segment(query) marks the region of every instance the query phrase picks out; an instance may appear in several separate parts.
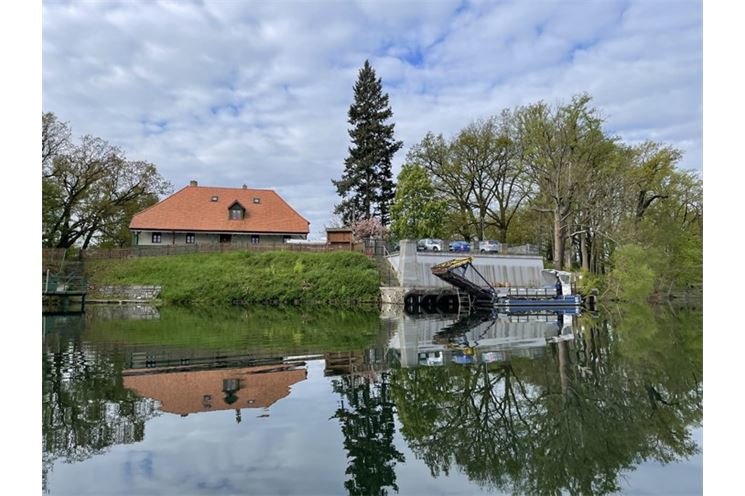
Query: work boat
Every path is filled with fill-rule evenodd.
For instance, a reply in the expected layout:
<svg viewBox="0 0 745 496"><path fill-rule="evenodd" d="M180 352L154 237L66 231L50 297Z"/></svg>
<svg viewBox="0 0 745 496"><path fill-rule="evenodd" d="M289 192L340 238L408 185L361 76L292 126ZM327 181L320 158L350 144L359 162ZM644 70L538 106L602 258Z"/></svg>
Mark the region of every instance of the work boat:
<svg viewBox="0 0 745 496"><path fill-rule="evenodd" d="M554 270L543 270L541 274L542 280L539 287L511 287L506 284L488 281L474 266L472 256L452 259L436 265L431 268L432 274L469 295L471 304L476 308L497 308L531 310L540 310L548 308L578 308L583 304L581 296L573 293L571 282L571 274L567 272Z"/></svg>

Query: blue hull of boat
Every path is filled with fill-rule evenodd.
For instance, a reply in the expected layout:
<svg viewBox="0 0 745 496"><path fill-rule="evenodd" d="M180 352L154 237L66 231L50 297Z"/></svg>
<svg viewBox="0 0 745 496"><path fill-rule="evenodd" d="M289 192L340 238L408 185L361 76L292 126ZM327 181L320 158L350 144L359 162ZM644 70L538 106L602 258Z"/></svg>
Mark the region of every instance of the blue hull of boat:
<svg viewBox="0 0 745 496"><path fill-rule="evenodd" d="M580 296L575 295L552 298L541 299L519 298L501 298L494 304L499 307L530 307L532 308L577 307L582 305L582 300Z"/></svg>

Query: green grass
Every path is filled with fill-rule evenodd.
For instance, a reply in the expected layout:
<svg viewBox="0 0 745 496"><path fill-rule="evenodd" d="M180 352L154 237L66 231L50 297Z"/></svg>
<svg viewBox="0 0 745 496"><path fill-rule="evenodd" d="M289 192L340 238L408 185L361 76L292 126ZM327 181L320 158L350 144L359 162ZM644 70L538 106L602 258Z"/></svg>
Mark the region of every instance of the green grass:
<svg viewBox="0 0 745 496"><path fill-rule="evenodd" d="M241 252L136 258L123 260L90 261L86 269L92 285L118 285L141 284L162 286L161 300L167 304L192 305L225 305L237 300L248 303L297 304L328 304L338 306L347 306L360 302L377 302L379 298L379 275L374 263L362 254L350 252L318 253L278 251L261 253Z"/></svg>

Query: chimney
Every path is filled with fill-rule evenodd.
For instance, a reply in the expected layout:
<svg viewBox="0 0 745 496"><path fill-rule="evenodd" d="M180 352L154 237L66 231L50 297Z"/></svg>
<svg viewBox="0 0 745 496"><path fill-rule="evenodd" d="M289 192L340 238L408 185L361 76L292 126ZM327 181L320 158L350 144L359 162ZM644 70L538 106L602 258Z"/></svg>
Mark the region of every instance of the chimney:
<svg viewBox="0 0 745 496"><path fill-rule="evenodd" d="M245 189L243 190L247 189L247 185L245 184L243 184L242 187L242 189Z"/></svg>
<svg viewBox="0 0 745 496"><path fill-rule="evenodd" d="M198 185L197 181L195 180L191 180L190 182L190 186L193 187L197 187Z"/></svg>

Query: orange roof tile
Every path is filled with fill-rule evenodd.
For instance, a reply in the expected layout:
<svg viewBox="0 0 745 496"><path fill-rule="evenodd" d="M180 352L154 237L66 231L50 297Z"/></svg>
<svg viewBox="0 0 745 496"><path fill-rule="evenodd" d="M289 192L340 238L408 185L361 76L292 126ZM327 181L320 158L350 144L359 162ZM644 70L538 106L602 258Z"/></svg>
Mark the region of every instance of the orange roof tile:
<svg viewBox="0 0 745 496"><path fill-rule="evenodd" d="M156 399L161 402L161 409L166 412L184 415L192 413L240 408L266 408L288 395L292 385L305 380L308 371L304 368L276 370L276 366L256 366L243 368L182 372L170 372L124 377L124 386L135 391L138 395ZM235 394L237 398L234 402L226 402L226 393L223 389L223 380L235 380L239 387Z"/></svg>
<svg viewBox="0 0 745 496"><path fill-rule="evenodd" d="M190 231L309 234L309 222L298 213L273 190L191 186L187 186L156 204L134 215L129 225L130 229L138 229L172 231ZM230 220L228 210L237 200L246 210L243 220ZM210 201L213 196L217 197L218 201ZM259 203L254 203L254 198L259 198Z"/></svg>

